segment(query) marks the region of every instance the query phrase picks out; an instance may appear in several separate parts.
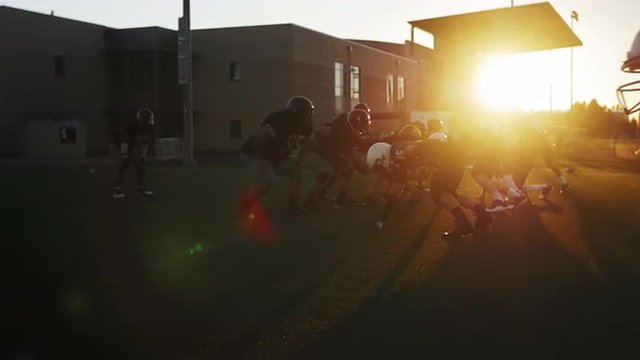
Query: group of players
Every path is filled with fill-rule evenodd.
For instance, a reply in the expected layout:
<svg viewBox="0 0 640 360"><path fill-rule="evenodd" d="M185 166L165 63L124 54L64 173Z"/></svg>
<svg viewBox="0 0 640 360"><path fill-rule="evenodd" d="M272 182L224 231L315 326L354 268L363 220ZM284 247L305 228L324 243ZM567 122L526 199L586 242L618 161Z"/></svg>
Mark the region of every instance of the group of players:
<svg viewBox="0 0 640 360"><path fill-rule="evenodd" d="M397 201L407 195L412 202L419 202L427 190L434 202L449 212L455 220L453 229L442 234L446 239L456 239L472 235L478 228L490 226L494 221L493 213L512 210L528 201L528 192L539 191L544 199L553 190L549 184L530 185L525 182L536 158L541 157L558 178L562 193L568 189L568 184L560 169L554 164L551 148L544 136L526 124L518 124L505 133L487 134L473 145L467 141L448 141L441 121L434 119L424 123L416 122L405 125L391 135L381 136L371 133L371 110L367 104L361 103L322 126L313 126L314 105L307 97L295 96L289 100L285 109L270 114L242 146L242 155L254 171L257 178L256 184L247 192L242 195L236 209L240 218L250 215L254 206L269 192L277 174L289 178L289 211L294 212L309 212L316 209L319 202L326 199L328 190L336 183L338 188L334 206L384 204L382 214L376 225L381 229ZM362 202L349 200L348 193L350 181L356 171L374 176ZM472 176L484 191L477 198L466 196L457 191L469 162L473 163ZM309 193L302 199L302 171L305 164L315 171L314 183ZM475 213L475 226L464 212L463 208Z"/></svg>

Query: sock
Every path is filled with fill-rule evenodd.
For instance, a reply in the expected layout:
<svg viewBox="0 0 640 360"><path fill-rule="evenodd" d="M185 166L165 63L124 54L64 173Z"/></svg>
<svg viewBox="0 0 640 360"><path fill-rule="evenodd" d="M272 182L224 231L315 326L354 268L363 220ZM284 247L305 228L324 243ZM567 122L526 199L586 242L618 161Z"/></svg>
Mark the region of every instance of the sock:
<svg viewBox="0 0 640 360"><path fill-rule="evenodd" d="M136 167L136 175L138 186L139 187L145 186L144 185L144 180L145 168L143 167Z"/></svg>
<svg viewBox="0 0 640 360"><path fill-rule="evenodd" d="M558 178L561 184L564 185L568 184L568 182L564 176L562 175L561 174Z"/></svg>
<svg viewBox="0 0 640 360"><path fill-rule="evenodd" d="M496 190L492 191L491 190L491 195L493 199L493 200L498 201L504 201L504 199L502 195Z"/></svg>
<svg viewBox="0 0 640 360"><path fill-rule="evenodd" d="M507 187L508 191L508 195L512 197L515 196L521 196L520 190L513 180L513 178L510 174L509 176L505 176L502 181L503 181L503 184Z"/></svg>
<svg viewBox="0 0 640 360"><path fill-rule="evenodd" d="M542 191L548 187L548 185L546 184L540 184L538 185L529 185L525 186L525 190L528 192Z"/></svg>

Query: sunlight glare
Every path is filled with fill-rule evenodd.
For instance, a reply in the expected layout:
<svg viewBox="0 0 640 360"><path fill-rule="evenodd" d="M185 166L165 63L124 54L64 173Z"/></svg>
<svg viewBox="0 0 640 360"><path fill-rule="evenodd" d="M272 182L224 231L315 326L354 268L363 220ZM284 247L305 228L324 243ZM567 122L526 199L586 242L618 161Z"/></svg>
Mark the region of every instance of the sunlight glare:
<svg viewBox="0 0 640 360"><path fill-rule="evenodd" d="M522 111L537 110L545 110L549 108L549 95L550 87L549 80L550 76L548 54L540 53L494 56L483 56L475 81L475 87L476 97L482 107L495 111L507 111L518 110Z"/></svg>

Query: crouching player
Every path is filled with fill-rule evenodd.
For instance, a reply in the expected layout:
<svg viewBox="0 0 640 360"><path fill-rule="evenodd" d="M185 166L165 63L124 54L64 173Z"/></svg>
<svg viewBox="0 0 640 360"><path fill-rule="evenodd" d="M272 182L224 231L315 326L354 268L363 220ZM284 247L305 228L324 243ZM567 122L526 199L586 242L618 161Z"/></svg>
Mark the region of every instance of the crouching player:
<svg viewBox="0 0 640 360"><path fill-rule="evenodd" d="M243 216L256 203L269 192L277 174L289 178L289 198L288 207L291 212L298 212L302 211L299 200L301 191L302 175L301 163L305 154L292 157L293 150L298 149L301 142L305 142L311 136L313 129L312 121L314 109L314 105L308 98L301 96L295 96L288 101L286 109L269 114L257 131L244 143L241 150L243 158L248 161L258 177L257 182L249 191L242 195L236 210L239 216Z"/></svg>
<svg viewBox="0 0 640 360"><path fill-rule="evenodd" d="M442 234L446 239L458 239L474 233L474 227L461 208L463 207L473 210L477 216L477 226L485 226L493 223L493 217L485 211L484 206L479 202L457 192L457 188L462 180L465 168L464 159L460 150L453 144L437 140L425 140L405 146L401 150L386 143L377 143L371 146L367 154L367 165L376 172L396 172L403 167L402 160L409 159L415 163L419 163L421 167L433 168L434 172L431 178L431 194L434 201L452 214L455 220L454 230ZM378 228L382 228L392 209L402 188L403 184L398 182L393 182L381 218L377 223Z"/></svg>
<svg viewBox="0 0 640 360"><path fill-rule="evenodd" d="M324 197L329 186L333 183L332 179L338 178L339 190L334 206L339 208L348 203L347 198L348 189L358 157L357 149L371 125L370 115L365 110L355 109L348 114L344 122L329 124L315 128L313 138L311 142L311 149L330 167L321 170L316 175L314 184L304 204L305 208L315 208L318 200Z"/></svg>

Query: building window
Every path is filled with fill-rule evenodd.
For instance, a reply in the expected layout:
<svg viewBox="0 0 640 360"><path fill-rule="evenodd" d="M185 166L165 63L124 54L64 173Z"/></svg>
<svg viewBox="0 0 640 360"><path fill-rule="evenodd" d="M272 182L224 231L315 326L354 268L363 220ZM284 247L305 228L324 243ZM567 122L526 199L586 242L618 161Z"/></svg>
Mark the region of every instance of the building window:
<svg viewBox="0 0 640 360"><path fill-rule="evenodd" d="M394 102L394 75L390 74L386 74L386 103L389 104L393 104Z"/></svg>
<svg viewBox="0 0 640 360"><path fill-rule="evenodd" d="M238 62L231 62L229 65L229 73L230 81L239 81L241 77L241 72L240 63Z"/></svg>
<svg viewBox="0 0 640 360"><path fill-rule="evenodd" d="M60 144L76 144L76 130L75 126L71 125L66 125L61 127L60 128Z"/></svg>
<svg viewBox="0 0 640 360"><path fill-rule="evenodd" d="M65 59L63 55L54 55L54 68L55 76L61 78L65 77L66 73L65 63Z"/></svg>
<svg viewBox="0 0 640 360"><path fill-rule="evenodd" d="M397 77L397 99L400 101L404 99L405 97L405 81L404 77L399 77L401 76Z"/></svg>
<svg viewBox="0 0 640 360"><path fill-rule="evenodd" d="M242 137L242 127L241 120L231 120L229 123L229 134L230 138L235 139L241 139Z"/></svg>
<svg viewBox="0 0 640 360"><path fill-rule="evenodd" d="M360 99L360 67L352 65L350 67L350 97L353 105L357 104Z"/></svg>
<svg viewBox="0 0 640 360"><path fill-rule="evenodd" d="M335 62L334 67L334 92L335 98L336 112L341 113L344 109L344 65L339 62Z"/></svg>

